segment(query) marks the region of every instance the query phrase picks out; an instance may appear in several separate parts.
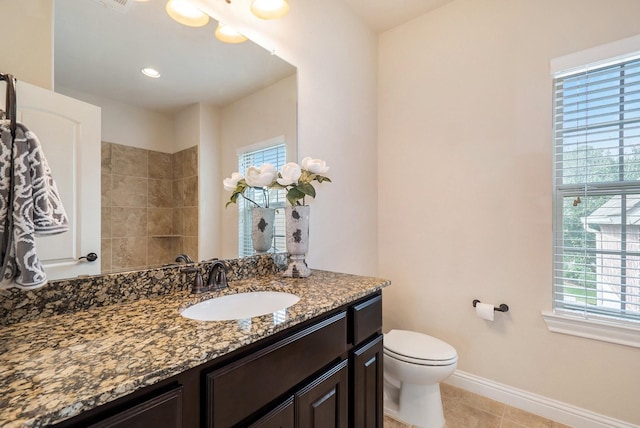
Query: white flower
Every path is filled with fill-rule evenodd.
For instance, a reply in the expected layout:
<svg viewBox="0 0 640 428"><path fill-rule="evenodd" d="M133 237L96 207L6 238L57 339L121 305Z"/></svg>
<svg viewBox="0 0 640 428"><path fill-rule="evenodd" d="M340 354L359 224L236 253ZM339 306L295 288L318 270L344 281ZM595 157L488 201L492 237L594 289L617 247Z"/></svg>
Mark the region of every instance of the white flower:
<svg viewBox="0 0 640 428"><path fill-rule="evenodd" d="M293 162L289 162L283 166L280 173L282 177L277 179L277 181L280 185L285 186L291 185L297 183L301 175L301 169L299 165Z"/></svg>
<svg viewBox="0 0 640 428"><path fill-rule="evenodd" d="M310 157L305 157L302 161L302 168L314 174L325 174L330 169L326 165L325 161L318 159L313 159Z"/></svg>
<svg viewBox="0 0 640 428"><path fill-rule="evenodd" d="M247 184L252 187L265 187L271 185L274 180L277 176L277 172L275 168L272 164L265 163L260 167L251 166L247 169L246 174L245 180Z"/></svg>
<svg viewBox="0 0 640 428"><path fill-rule="evenodd" d="M237 186L239 181L244 178L242 175L237 172L233 172L231 177L229 178L225 178L223 181L224 189L227 191L233 191L235 190Z"/></svg>

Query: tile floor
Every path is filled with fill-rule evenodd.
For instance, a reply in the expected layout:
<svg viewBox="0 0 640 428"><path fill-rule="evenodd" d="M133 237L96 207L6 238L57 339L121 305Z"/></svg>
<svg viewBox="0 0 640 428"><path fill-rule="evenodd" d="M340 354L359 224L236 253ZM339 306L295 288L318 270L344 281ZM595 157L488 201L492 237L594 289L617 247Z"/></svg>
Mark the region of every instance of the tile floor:
<svg viewBox="0 0 640 428"><path fill-rule="evenodd" d="M565 425L543 418L476 394L445 384L441 384L441 391L446 422L445 428L570 428ZM385 415L384 428L411 428L412 426L395 420Z"/></svg>

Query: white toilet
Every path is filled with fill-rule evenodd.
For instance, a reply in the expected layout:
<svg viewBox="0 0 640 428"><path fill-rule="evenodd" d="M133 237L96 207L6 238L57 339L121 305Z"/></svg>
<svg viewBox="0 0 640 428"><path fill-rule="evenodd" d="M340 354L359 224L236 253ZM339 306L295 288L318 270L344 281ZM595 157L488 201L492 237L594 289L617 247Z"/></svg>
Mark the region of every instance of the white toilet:
<svg viewBox="0 0 640 428"><path fill-rule="evenodd" d="M386 413L401 420L423 428L442 428L445 422L443 412L439 383L449 377L455 371L457 364L457 354L455 349L450 345L436 338L417 332L401 330L392 330L384 336L384 407Z"/></svg>

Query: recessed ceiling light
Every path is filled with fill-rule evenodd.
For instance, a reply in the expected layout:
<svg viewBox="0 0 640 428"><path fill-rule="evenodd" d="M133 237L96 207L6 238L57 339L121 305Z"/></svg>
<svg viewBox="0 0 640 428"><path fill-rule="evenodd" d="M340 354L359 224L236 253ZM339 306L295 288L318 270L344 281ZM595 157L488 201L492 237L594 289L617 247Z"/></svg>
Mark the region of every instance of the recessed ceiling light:
<svg viewBox="0 0 640 428"><path fill-rule="evenodd" d="M151 67L146 67L141 69L141 72L145 75L152 78L159 78L160 76L160 72L155 69Z"/></svg>
<svg viewBox="0 0 640 428"><path fill-rule="evenodd" d="M209 16L198 9L188 0L169 0L166 5L166 11L171 18L184 25L195 27L200 27L206 25L209 20Z"/></svg>

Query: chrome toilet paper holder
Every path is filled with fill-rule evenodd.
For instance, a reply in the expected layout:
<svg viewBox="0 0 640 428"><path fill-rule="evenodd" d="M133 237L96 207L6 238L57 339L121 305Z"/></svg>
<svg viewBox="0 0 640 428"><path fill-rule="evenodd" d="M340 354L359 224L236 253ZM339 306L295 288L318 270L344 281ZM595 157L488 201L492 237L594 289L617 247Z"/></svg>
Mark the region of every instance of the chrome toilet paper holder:
<svg viewBox="0 0 640 428"><path fill-rule="evenodd" d="M507 312L510 310L509 309L508 305L503 303L504 304L500 304L499 307L494 307L494 311L503 312ZM477 303L481 303L481 301L477 299L474 299L472 303L474 308L476 307Z"/></svg>

